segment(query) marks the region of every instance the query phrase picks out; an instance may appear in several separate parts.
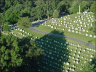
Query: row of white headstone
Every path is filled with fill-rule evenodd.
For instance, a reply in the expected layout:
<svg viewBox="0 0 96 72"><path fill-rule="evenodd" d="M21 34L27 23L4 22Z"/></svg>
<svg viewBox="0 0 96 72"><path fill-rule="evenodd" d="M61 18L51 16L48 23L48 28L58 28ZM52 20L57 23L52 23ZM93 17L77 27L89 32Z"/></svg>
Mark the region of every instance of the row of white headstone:
<svg viewBox="0 0 96 72"><path fill-rule="evenodd" d="M57 58L52 57L48 55L48 59L49 58L57 60ZM73 61L74 63L79 64L78 59L75 59L78 61ZM49 65L54 67L54 66L50 64L51 63L53 63L51 60L50 63L49 62ZM71 64L68 62L64 64L69 65ZM48 53L53 55L52 52L50 52ZM90 57L93 57L93 55L90 55ZM76 67L76 66L73 65L73 67L77 68ZM77 55L79 58L80 56L81 55ZM86 48L90 50L92 49L88 48ZM43 62L47 64L48 64L47 62ZM84 59L84 57L80 57L82 58ZM71 70L73 69L67 68ZM72 57L73 59L75 58L73 57ZM47 61L49 60L47 59L46 59ZM92 61L92 59L89 60ZM86 61L83 62L86 63ZM59 56L58 54L57 57ZM61 58L63 57L62 55ZM69 58L71 57L70 55ZM74 69L72 70L75 71ZM55 40L54 42L56 42ZM85 51L84 49L83 51ZM43 39L42 40L43 42ZM48 51L47 50L47 52L48 52ZM65 56L66 56L66 55L65 54ZM88 59L87 58L87 60L88 60ZM57 65L57 64L56 63L56 65ZM82 64L81 63L81 65L82 65ZM45 67L44 66L44 68L45 68ZM81 70L82 70L82 69L81 68ZM64 71L64 70L63 69L63 71Z"/></svg>

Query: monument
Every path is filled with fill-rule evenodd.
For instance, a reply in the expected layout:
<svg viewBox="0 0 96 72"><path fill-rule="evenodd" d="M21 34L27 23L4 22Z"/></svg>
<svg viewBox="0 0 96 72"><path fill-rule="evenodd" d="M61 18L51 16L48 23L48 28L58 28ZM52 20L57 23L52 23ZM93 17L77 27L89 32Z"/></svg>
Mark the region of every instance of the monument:
<svg viewBox="0 0 96 72"><path fill-rule="evenodd" d="M79 15L80 13L80 4L79 6Z"/></svg>

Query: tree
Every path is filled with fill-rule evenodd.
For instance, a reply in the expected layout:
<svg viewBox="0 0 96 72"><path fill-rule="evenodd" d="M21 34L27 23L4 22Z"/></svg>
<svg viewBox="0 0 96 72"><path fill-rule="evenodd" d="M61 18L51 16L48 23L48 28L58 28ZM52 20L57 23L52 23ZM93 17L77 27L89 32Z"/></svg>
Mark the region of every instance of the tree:
<svg viewBox="0 0 96 72"><path fill-rule="evenodd" d="M89 11L91 4L95 1L82 1L80 4L81 12L83 12L87 10Z"/></svg>
<svg viewBox="0 0 96 72"><path fill-rule="evenodd" d="M32 1L30 0L31 1L27 0L24 2L23 3L23 10L21 11L22 15L22 17L30 16L29 17L31 16L31 10L33 10L33 6L34 6L33 0Z"/></svg>
<svg viewBox="0 0 96 72"><path fill-rule="evenodd" d="M82 1L80 4L80 11L83 12L87 10L87 1Z"/></svg>
<svg viewBox="0 0 96 72"><path fill-rule="evenodd" d="M42 49L37 45L39 44L35 44L37 43L29 39L32 37L29 36L25 38L23 38L20 42L19 40L19 44L20 48L23 48L23 52L21 53L23 60L24 63L20 69L22 68L23 71L21 72L37 72L38 64L40 63L40 59L41 59L43 54L44 54ZM18 72L18 71L17 70L17 72Z"/></svg>
<svg viewBox="0 0 96 72"><path fill-rule="evenodd" d="M37 14L36 9L37 8L33 7L30 13L31 19L31 20L38 19L36 15Z"/></svg>
<svg viewBox="0 0 96 72"><path fill-rule="evenodd" d="M4 13L0 13L0 25L4 25L3 24L5 21L4 17L5 19Z"/></svg>
<svg viewBox="0 0 96 72"><path fill-rule="evenodd" d="M30 40L30 37L22 38L24 39L20 40L12 35L13 34L7 35L9 36L1 34L1 31L0 33L0 71L3 72L14 72L12 71L19 72L33 72L35 68L35 72L36 71L39 63L40 63L40 59L41 59L43 54L44 54L42 49L38 46L39 45L34 42L35 41Z"/></svg>
<svg viewBox="0 0 96 72"><path fill-rule="evenodd" d="M96 18L96 11L95 10L96 8L95 3L96 5L96 1L95 0L93 4L91 4L90 11L93 11L94 14L93 14L95 18ZM93 33L96 33L96 19L95 20L92 24L93 24L93 28L92 29Z"/></svg>
<svg viewBox="0 0 96 72"><path fill-rule="evenodd" d="M59 12L56 10L54 10L53 15L54 19L55 18L59 17Z"/></svg>
<svg viewBox="0 0 96 72"><path fill-rule="evenodd" d="M36 16L38 19L38 20L42 19L43 14L44 12L44 8L43 10L44 4L45 4L43 0L37 0L36 2L35 0L36 8Z"/></svg>
<svg viewBox="0 0 96 72"><path fill-rule="evenodd" d="M57 6L57 10L60 12L64 12L66 6L65 5L65 1L60 1Z"/></svg>
<svg viewBox="0 0 96 72"><path fill-rule="evenodd" d="M21 57L20 53L18 53L22 50L18 47L18 43L14 36L10 35L6 36L5 35L1 35L0 38L0 68L1 72L4 72L2 71L7 72L11 72L13 68L14 70L16 67L21 65L23 60Z"/></svg>
<svg viewBox="0 0 96 72"><path fill-rule="evenodd" d="M69 12L70 14L77 13L79 10L79 5L81 2L82 1L78 1L74 0L72 3L71 7L69 8Z"/></svg>
<svg viewBox="0 0 96 72"><path fill-rule="evenodd" d="M94 3L94 1L89 1L91 0L87 1L87 4L86 5L89 12L91 5L92 4Z"/></svg>
<svg viewBox="0 0 96 72"><path fill-rule="evenodd" d="M90 11L94 11L93 12L96 17L96 10L95 12L96 6L95 7L96 3L96 2L95 0L93 4L91 4Z"/></svg>
<svg viewBox="0 0 96 72"><path fill-rule="evenodd" d="M56 9L55 2L52 0L45 0L45 9L48 20L49 18L49 17L53 15L54 10Z"/></svg>
<svg viewBox="0 0 96 72"><path fill-rule="evenodd" d="M27 28L27 27L31 26L30 19L27 17L23 17L19 19L17 23L18 26L21 27Z"/></svg>
<svg viewBox="0 0 96 72"><path fill-rule="evenodd" d="M5 31L9 31L10 29L10 28L6 23L3 27L4 32Z"/></svg>
<svg viewBox="0 0 96 72"><path fill-rule="evenodd" d="M6 10L5 14L5 18L8 24L12 24L17 23L19 18L20 18L21 14L20 11L21 11L23 7L22 8L22 4L16 4L16 6L12 6L7 10Z"/></svg>
<svg viewBox="0 0 96 72"><path fill-rule="evenodd" d="M82 72L95 72L96 70L96 68L94 68L95 64L91 64L91 62L87 62L84 66L82 70Z"/></svg>

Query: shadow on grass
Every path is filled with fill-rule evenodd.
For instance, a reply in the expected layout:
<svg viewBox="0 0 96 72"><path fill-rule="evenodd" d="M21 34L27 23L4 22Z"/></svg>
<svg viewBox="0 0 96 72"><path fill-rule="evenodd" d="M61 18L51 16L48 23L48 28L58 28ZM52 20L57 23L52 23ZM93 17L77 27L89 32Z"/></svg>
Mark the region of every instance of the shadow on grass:
<svg viewBox="0 0 96 72"><path fill-rule="evenodd" d="M63 32L64 34L63 30L62 32L55 30L50 32L56 34L64 35Z"/></svg>
<svg viewBox="0 0 96 72"><path fill-rule="evenodd" d="M46 35L40 38L35 40L35 42L37 42L39 46L43 49L44 53L43 58L42 56L41 63L40 62L39 67L38 72L62 72L64 69L65 71L64 67L64 63L67 63L69 58L69 53L70 53L68 49L67 50L68 43L67 45L67 40L65 38L55 37L57 36L52 36L51 33L55 33L53 32L59 33L59 32L55 30L50 33L49 34L51 35L46 34ZM60 33L61 34L64 32Z"/></svg>

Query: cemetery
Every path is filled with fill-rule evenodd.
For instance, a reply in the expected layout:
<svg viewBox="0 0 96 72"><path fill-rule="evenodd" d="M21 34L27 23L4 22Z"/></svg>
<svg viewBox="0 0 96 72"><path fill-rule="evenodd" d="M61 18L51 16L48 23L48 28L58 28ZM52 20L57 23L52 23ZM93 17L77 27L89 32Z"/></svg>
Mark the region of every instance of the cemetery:
<svg viewBox="0 0 96 72"><path fill-rule="evenodd" d="M5 0L3 1L4 0L0 1L0 28L0 72L95 72L96 70L96 46L95 39L96 41L95 27L96 29L95 22L96 22L95 15L95 7L96 1L92 1L78 0L79 1L71 0L23 0L25 1L18 0L14 1L10 0L10 1Z"/></svg>
<svg viewBox="0 0 96 72"><path fill-rule="evenodd" d="M47 32L51 32L53 30L59 30L61 32L65 32L63 33L67 36L70 36L75 38L80 39L86 42L91 41L92 44L95 44L95 39L96 37L95 32L94 34L91 30L90 32L91 27L93 27L93 24L92 23L95 19L93 15L93 13L89 12L91 13L87 13L75 14L64 16L60 18L52 18L51 20L47 21L36 27L35 28L35 29Z"/></svg>
<svg viewBox="0 0 96 72"><path fill-rule="evenodd" d="M39 67L38 71L43 72L47 71L51 71L53 70L55 72L72 72L77 71L75 72L82 71L83 67L88 61L91 62L92 62L92 61L95 56L95 52L96 52L94 48L91 48L87 46L85 46L76 42L65 38L55 37L54 36L41 34L41 35L40 37L39 33L37 33L30 31L26 29L21 29L16 26L17 27L9 27L13 30L10 32L9 31L9 35L10 33L19 38L21 38L21 40L25 37L26 37L30 36L30 40L34 40L40 47L42 50L43 48L44 54L44 55L42 59L40 65L39 63Z"/></svg>

